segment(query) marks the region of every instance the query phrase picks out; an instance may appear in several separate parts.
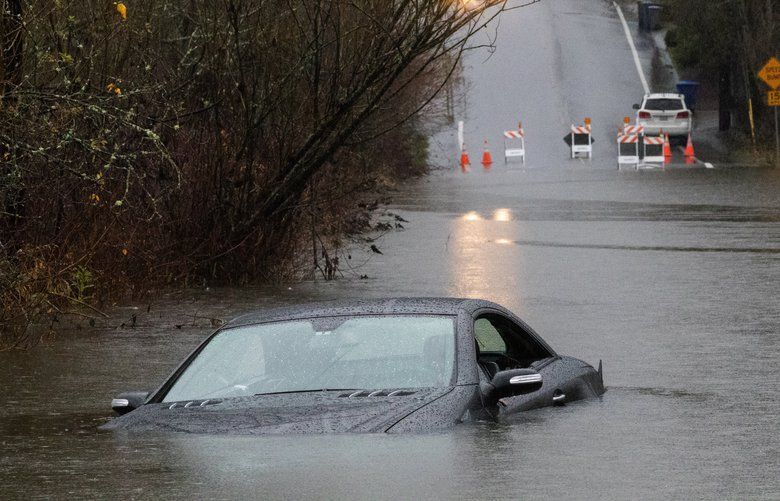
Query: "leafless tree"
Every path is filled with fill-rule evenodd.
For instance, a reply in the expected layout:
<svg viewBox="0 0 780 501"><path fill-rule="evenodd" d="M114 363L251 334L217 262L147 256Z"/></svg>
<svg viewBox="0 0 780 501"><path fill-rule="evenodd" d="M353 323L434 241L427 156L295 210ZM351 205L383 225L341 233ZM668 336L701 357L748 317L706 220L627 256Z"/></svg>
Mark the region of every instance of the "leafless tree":
<svg viewBox="0 0 780 501"><path fill-rule="evenodd" d="M74 283L93 276L96 291L133 289L137 283L173 283L212 280L232 283L268 279L302 255L305 241L320 241L323 233L336 243L354 215L357 194L371 189L388 168L401 177L417 172L427 124L437 107L439 93L458 68L461 56L491 20L507 9L524 6L499 0L137 0L113 3L100 0L0 0L3 6L0 81L0 271L5 288L4 311L10 311L34 296L43 309L63 307L56 297L76 298Z"/></svg>

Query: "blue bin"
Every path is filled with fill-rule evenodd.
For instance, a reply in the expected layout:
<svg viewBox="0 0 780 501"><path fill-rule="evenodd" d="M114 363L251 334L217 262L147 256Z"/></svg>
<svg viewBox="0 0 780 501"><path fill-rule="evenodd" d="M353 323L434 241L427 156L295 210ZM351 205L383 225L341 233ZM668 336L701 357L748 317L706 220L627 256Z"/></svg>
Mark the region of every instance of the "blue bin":
<svg viewBox="0 0 780 501"><path fill-rule="evenodd" d="M640 31L647 31L646 23L647 13L646 9L649 4L649 2L645 0L641 0L637 2L638 19L638 23Z"/></svg>
<svg viewBox="0 0 780 501"><path fill-rule="evenodd" d="M685 101L686 105L691 111L695 110L697 96L699 83L695 81L684 80L686 81L680 81L676 86L678 92L684 96Z"/></svg>
<svg viewBox="0 0 780 501"><path fill-rule="evenodd" d="M639 0L637 3L638 19L638 23L640 31L654 31L661 28L661 14L663 10L663 6L648 0Z"/></svg>
<svg viewBox="0 0 780 501"><path fill-rule="evenodd" d="M663 6L656 4L651 4L647 7L646 22L648 31L656 31L661 29L661 18L663 10Z"/></svg>

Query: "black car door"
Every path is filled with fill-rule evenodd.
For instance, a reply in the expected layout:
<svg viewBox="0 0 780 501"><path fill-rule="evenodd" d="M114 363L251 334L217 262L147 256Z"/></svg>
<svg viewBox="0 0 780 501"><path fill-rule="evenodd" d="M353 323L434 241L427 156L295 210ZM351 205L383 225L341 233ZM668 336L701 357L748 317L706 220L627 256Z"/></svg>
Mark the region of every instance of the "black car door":
<svg viewBox="0 0 780 501"><path fill-rule="evenodd" d="M499 401L497 410L502 415L550 405L567 400L567 391L574 390L575 383L571 381L571 360L567 357L559 357L531 332L499 312L492 311L482 313L475 318L474 329L478 360L481 370L480 377L487 381L498 371L519 368L529 368L537 370L542 376L543 384L541 389L530 394L506 398Z"/></svg>

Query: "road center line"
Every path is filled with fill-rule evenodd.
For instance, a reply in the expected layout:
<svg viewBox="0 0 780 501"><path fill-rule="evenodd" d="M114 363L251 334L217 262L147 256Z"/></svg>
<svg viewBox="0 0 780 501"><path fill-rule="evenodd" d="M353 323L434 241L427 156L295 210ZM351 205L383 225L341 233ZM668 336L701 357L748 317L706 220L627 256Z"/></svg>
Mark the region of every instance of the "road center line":
<svg viewBox="0 0 780 501"><path fill-rule="evenodd" d="M650 89L644 73L642 67L639 57L631 32L621 8L616 1L613 2L623 26L634 60L645 94L650 94Z"/></svg>

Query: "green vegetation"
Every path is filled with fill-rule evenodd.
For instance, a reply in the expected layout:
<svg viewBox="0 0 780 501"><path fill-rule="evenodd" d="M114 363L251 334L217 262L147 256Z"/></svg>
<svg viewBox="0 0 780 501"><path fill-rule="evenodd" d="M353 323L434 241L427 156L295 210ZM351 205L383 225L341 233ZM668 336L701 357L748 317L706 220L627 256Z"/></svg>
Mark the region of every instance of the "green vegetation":
<svg viewBox="0 0 780 501"><path fill-rule="evenodd" d="M664 0L668 19L673 24L667 36L667 42L677 63L687 70L697 72L700 80L718 87L721 93L721 105L735 113L736 125L745 132L750 132L749 108L752 102L757 135L759 140L769 141L773 132L773 119L765 98L767 87L757 79L756 73L771 56L777 55L777 50L780 45L780 10L775 0Z"/></svg>
<svg viewBox="0 0 780 501"><path fill-rule="evenodd" d="M351 230L361 195L375 188L382 179L400 179L424 171L426 126L440 118L439 92L455 71L468 39L504 8L504 0L487 0L474 9L471 2L444 0L223 0L209 1L175 0L2 0L0 71L0 286L2 340L13 345L29 341L29 325L43 315L80 309L93 314L88 303L170 284L241 283L296 278L312 271L311 253L326 257L327 277L334 276L335 255L342 236Z"/></svg>

